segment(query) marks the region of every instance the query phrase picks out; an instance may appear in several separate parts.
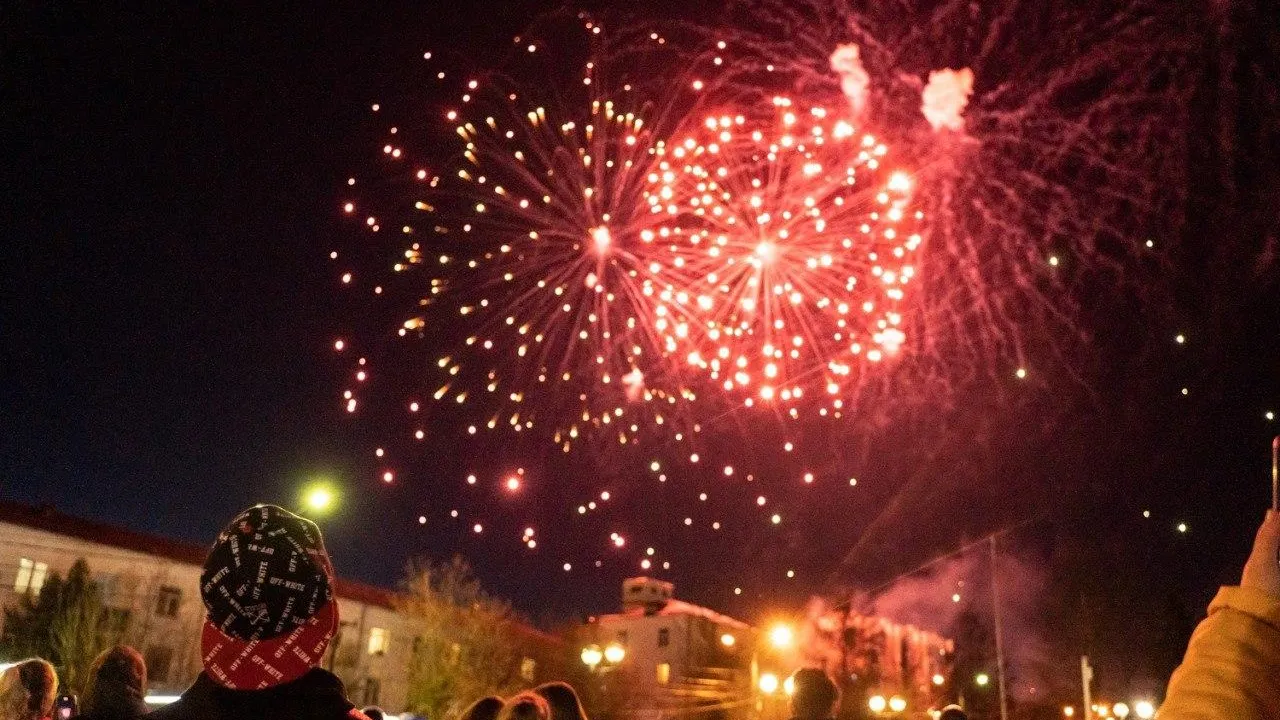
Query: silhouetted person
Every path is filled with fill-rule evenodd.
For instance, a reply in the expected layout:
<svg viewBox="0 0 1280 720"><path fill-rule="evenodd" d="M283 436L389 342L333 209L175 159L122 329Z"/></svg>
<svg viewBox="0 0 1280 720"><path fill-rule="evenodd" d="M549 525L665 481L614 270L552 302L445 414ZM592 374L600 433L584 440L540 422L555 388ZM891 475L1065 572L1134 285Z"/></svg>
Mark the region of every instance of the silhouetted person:
<svg viewBox="0 0 1280 720"><path fill-rule="evenodd" d="M318 667L339 625L334 573L317 525L274 505L258 505L239 514L219 535L206 560L200 580L202 598L207 612L201 639L201 654L204 670L176 702L151 714L157 720L261 720L272 718L295 720L366 720L348 699L339 678Z"/></svg>
<svg viewBox="0 0 1280 720"><path fill-rule="evenodd" d="M121 645L105 651L97 656L91 667L87 688L79 717L85 720L133 720L147 714L149 710L145 703L147 676L145 663L141 655L132 647Z"/></svg>
<svg viewBox="0 0 1280 720"><path fill-rule="evenodd" d="M576 691L568 683L557 681L541 684L532 691L543 697L549 704L551 720L588 720Z"/></svg>
<svg viewBox="0 0 1280 720"><path fill-rule="evenodd" d="M571 686L562 682L552 682L538 686L532 690L519 693L507 699L491 696L479 699L464 711L461 720L588 720L578 697Z"/></svg>
<svg viewBox="0 0 1280 720"><path fill-rule="evenodd" d="M34 658L20 661L0 674L0 720L43 720L51 715L57 694L58 680L54 666L42 659Z"/></svg>
<svg viewBox="0 0 1280 720"><path fill-rule="evenodd" d="M797 670L792 677L794 691L791 700L791 715L794 720L828 720L834 717L840 696L837 687L823 670L811 668Z"/></svg>
<svg viewBox="0 0 1280 720"><path fill-rule="evenodd" d="M1280 717L1280 549L1280 514L1268 511L1257 534L1252 551L1244 567L1240 586L1222 586L1208 608L1208 615L1197 627L1191 637L1183 663L1172 675L1165 701L1158 712L1161 720L1257 720Z"/></svg>

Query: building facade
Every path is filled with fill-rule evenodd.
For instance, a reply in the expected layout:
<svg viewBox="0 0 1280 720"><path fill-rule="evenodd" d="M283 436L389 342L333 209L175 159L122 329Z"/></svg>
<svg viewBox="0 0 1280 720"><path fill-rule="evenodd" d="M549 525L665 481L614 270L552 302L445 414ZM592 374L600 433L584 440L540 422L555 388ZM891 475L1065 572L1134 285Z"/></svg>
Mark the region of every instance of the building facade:
<svg viewBox="0 0 1280 720"><path fill-rule="evenodd" d="M836 610L813 619L809 643L831 676L842 679L843 703L862 712L868 704L884 706L872 699L900 698L906 702L907 717L930 708L935 709L957 699L951 676L955 645L953 641L936 632L880 617Z"/></svg>
<svg viewBox="0 0 1280 720"><path fill-rule="evenodd" d="M712 610L674 599L672 584L640 576L623 581L622 612L595 617L582 630L579 638L584 647L582 660L603 692L614 697L603 702L603 706L624 708L615 714L628 717L657 718L691 715L709 717L741 716L749 712L754 700L756 631L745 623Z"/></svg>

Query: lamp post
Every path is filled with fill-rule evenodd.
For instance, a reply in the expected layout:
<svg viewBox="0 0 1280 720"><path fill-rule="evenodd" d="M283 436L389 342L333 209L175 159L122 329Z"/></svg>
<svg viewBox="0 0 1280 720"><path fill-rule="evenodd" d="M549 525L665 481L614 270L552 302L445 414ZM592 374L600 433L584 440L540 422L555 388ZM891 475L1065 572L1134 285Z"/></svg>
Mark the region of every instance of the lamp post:
<svg viewBox="0 0 1280 720"><path fill-rule="evenodd" d="M784 623L778 623L771 627L769 634L769 640L772 646L777 650L786 650L792 647L795 637L795 630L791 625Z"/></svg>
<svg viewBox="0 0 1280 720"><path fill-rule="evenodd" d="M1008 715L1002 626L1000 608L1000 595L998 577L998 570L997 537L994 533L990 538L992 586L993 618L997 657L997 674L998 680L1000 716L1001 720L1007 720Z"/></svg>

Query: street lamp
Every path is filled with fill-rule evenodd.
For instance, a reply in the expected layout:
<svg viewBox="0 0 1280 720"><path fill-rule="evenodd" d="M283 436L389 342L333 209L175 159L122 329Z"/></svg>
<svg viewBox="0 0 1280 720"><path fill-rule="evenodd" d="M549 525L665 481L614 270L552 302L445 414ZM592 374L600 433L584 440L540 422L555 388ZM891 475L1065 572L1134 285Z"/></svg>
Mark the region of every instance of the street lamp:
<svg viewBox="0 0 1280 720"><path fill-rule="evenodd" d="M788 696L794 695L795 691L795 685L794 676L788 676L783 682L783 691Z"/></svg>
<svg viewBox="0 0 1280 720"><path fill-rule="evenodd" d="M302 502L306 511L311 514L323 514L332 510L336 501L336 493L329 483L322 481L317 481L306 486L302 492Z"/></svg>
<svg viewBox="0 0 1280 720"><path fill-rule="evenodd" d="M765 695L770 695L777 691L779 685L779 681L777 675L770 673L763 673L759 679L759 688Z"/></svg>
<svg viewBox="0 0 1280 720"><path fill-rule="evenodd" d="M776 649L783 650L791 647L794 642L795 633L792 627L786 624L780 623L773 626L769 633L770 642Z"/></svg>
<svg viewBox="0 0 1280 720"><path fill-rule="evenodd" d="M1069 718L1075 716L1075 709L1072 705L1064 706L1062 712L1064 717L1068 717Z"/></svg>
<svg viewBox="0 0 1280 720"><path fill-rule="evenodd" d="M720 638L721 643L726 647L733 647L736 643L736 638L733 634L729 633L724 633Z"/></svg>
<svg viewBox="0 0 1280 720"><path fill-rule="evenodd" d="M887 701L882 695L874 695L868 699L868 708L874 713L880 713L884 711L887 706Z"/></svg>
<svg viewBox="0 0 1280 720"><path fill-rule="evenodd" d="M890 710L895 713L901 713L907 708L907 702L904 698L895 695L889 699L888 704Z"/></svg>
<svg viewBox="0 0 1280 720"><path fill-rule="evenodd" d="M1112 707L1112 713L1122 720L1125 720L1130 715L1130 708L1125 702L1117 702Z"/></svg>
<svg viewBox="0 0 1280 720"><path fill-rule="evenodd" d="M625 658L626 652L624 648L617 643L608 645L605 649L603 654L606 661L613 664L619 663Z"/></svg>
<svg viewBox="0 0 1280 720"><path fill-rule="evenodd" d="M987 673L983 672L984 673L978 673L975 677L975 684L980 687L987 687L990 682L990 677Z"/></svg>
<svg viewBox="0 0 1280 720"><path fill-rule="evenodd" d="M602 662L604 656L598 647L593 645L583 649L581 653L581 659L583 663L593 670Z"/></svg>
<svg viewBox="0 0 1280 720"><path fill-rule="evenodd" d="M1155 716L1155 707L1153 702L1145 700L1135 702L1134 708L1134 712L1137 717L1143 720L1149 720Z"/></svg>

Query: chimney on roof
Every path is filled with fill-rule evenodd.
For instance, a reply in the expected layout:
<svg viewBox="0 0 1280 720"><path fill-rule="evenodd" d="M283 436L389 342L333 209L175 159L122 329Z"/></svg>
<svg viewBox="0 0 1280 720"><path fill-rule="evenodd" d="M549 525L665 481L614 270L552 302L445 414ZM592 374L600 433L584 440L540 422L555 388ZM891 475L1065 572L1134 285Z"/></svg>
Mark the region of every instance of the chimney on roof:
<svg viewBox="0 0 1280 720"><path fill-rule="evenodd" d="M641 609L645 615L656 614L672 600L674 587L672 583L646 577L636 577L623 580L622 604L624 612L636 609Z"/></svg>

